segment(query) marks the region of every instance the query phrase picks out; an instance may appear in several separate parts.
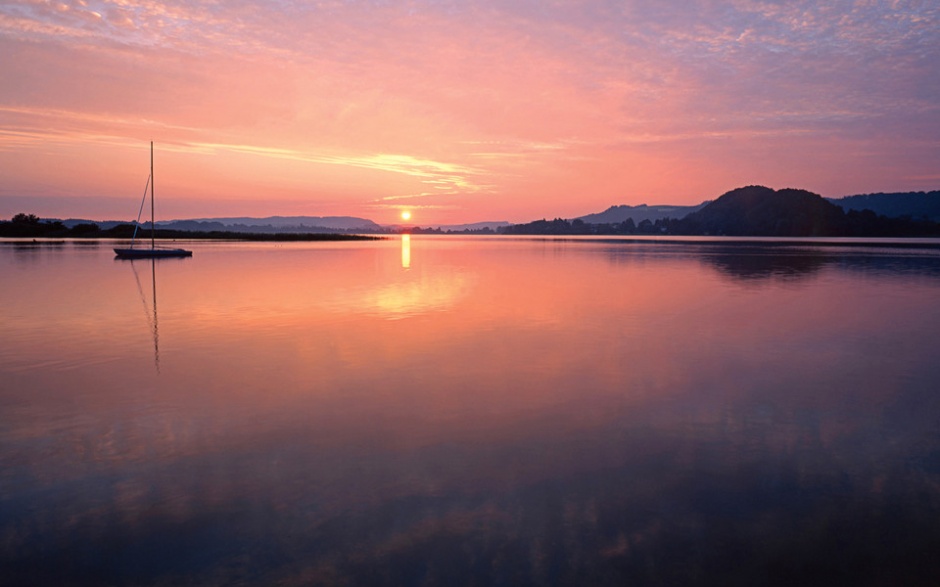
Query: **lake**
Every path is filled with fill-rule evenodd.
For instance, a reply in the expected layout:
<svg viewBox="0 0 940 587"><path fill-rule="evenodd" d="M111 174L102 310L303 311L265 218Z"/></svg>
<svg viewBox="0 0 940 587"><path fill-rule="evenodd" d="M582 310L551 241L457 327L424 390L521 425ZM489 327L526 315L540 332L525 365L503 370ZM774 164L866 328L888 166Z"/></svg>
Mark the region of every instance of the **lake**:
<svg viewBox="0 0 940 587"><path fill-rule="evenodd" d="M431 237L418 235L370 242L288 243L191 242L192 259L116 261L109 242L0 243L0 585L933 585L940 574L940 246L934 241L902 247L856 242Z"/></svg>

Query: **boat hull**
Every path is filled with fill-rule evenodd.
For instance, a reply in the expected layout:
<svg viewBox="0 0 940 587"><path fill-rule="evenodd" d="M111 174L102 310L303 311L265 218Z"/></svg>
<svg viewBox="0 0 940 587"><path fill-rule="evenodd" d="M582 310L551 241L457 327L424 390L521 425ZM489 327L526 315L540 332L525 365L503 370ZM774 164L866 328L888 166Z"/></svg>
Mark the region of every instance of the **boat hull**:
<svg viewBox="0 0 940 587"><path fill-rule="evenodd" d="M123 259L165 258L172 257L192 257L192 251L182 249L164 249L156 248L150 249L136 248L115 248L114 251L117 257Z"/></svg>

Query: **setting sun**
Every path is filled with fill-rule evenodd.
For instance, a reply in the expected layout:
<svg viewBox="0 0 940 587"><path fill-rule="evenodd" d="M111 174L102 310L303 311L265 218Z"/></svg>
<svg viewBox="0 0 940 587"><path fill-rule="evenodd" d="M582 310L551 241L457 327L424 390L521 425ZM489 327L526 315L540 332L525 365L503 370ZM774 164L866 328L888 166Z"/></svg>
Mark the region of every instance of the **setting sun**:
<svg viewBox="0 0 940 587"><path fill-rule="evenodd" d="M410 220L412 215L410 211L406 210L403 210L400 215L402 220L406 220L404 221Z"/></svg>

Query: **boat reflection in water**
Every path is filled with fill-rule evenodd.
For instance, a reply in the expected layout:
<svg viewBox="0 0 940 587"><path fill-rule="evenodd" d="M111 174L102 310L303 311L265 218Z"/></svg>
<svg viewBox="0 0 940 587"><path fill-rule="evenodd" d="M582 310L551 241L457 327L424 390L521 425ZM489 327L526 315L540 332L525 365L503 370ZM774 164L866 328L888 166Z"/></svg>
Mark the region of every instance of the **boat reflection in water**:
<svg viewBox="0 0 940 587"><path fill-rule="evenodd" d="M142 269L135 286L124 263L108 263L110 251L70 247L30 252L0 251L0 291L5 333L0 339L0 575L7 584L694 585L933 585L940 569L940 397L935 390L940 377L940 256L935 249L734 246L578 240L410 237L371 242L266 244L200 243L198 260L151 263L152 301ZM162 311L157 339L156 266ZM143 337L141 299L153 332ZM143 377L154 362L161 376Z"/></svg>
<svg viewBox="0 0 940 587"><path fill-rule="evenodd" d="M129 263L132 269L140 298L143 305L148 324L153 336L154 358L154 364L157 372L159 373L159 334L157 304L157 289L156 268L157 258L151 256L149 264L151 269L152 299L152 314L148 307L146 298L137 269L133 260Z"/></svg>

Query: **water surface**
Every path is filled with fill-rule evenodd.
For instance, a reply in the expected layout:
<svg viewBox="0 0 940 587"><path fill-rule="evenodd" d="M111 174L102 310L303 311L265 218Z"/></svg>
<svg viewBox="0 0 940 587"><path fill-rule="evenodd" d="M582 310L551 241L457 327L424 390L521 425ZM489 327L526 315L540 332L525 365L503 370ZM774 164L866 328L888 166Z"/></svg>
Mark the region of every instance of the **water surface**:
<svg viewBox="0 0 940 587"><path fill-rule="evenodd" d="M0 584L573 585L674 584L932 584L940 569L940 422L940 252L935 248L799 243L409 237L375 242L266 244L193 243L191 260L116 261L108 243L0 245Z"/></svg>

